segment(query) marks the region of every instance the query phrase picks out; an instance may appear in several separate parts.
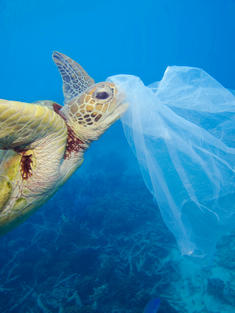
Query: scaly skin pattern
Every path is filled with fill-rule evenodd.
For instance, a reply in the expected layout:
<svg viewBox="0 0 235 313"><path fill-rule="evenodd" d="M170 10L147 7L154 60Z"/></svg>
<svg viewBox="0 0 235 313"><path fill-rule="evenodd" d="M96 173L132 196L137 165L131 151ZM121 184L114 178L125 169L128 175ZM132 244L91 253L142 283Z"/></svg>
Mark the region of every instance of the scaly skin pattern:
<svg viewBox="0 0 235 313"><path fill-rule="evenodd" d="M59 117L57 119L58 126L57 133L50 133L50 121L49 119L44 131L48 130L48 135L36 140L25 147L13 147L9 150L0 150L0 234L3 234L21 222L35 210L39 206L45 202L57 189L63 181L60 169L65 151L67 139L67 128L63 119ZM7 111L9 115L3 110L0 102L0 121L3 116L5 123L12 114L12 110ZM39 116L53 113L52 117L54 113L50 109L45 112L44 110L37 112ZM1 128L0 134L0 138L6 138L6 134L4 134L4 128ZM35 125L35 123L32 125L40 132L41 125ZM16 110L17 112L18 103L15 103ZM22 131L18 123L19 132ZM55 121L51 118L51 123ZM1 146L4 141L2 139Z"/></svg>
<svg viewBox="0 0 235 313"><path fill-rule="evenodd" d="M58 188L62 185L83 162L83 154L91 142L98 139L101 134L115 122L126 109L127 105L122 102L123 97L114 84L107 82L95 84L94 80L84 71L82 67L68 57L58 52L54 52L53 58L61 74L64 86L65 105L63 107L51 101L39 101L32 104L14 101L0 100L0 235L5 233L23 221L54 194Z"/></svg>
<svg viewBox="0 0 235 313"><path fill-rule="evenodd" d="M115 102L112 96L109 103L103 102L99 100L90 102L91 98L91 89L94 94L94 87L93 87L67 107L62 107L50 101L43 101L33 104L32 103L28 109L27 104L23 103L4 100L0 100L0 145L0 159L0 235L4 234L22 222L53 195L57 190L73 173L83 163L83 156L84 152L88 147L91 141L95 140L117 119L124 110L126 106L115 107ZM35 107L40 107L35 110L38 122L35 122L31 115L32 126L28 120L26 130L25 121L27 118L27 109L31 112ZM91 121L86 115L91 114L96 113ZM107 113L107 107L111 107L111 111L107 114L106 118L102 115ZM97 88L103 88L103 84L97 84ZM114 88L112 83L108 88ZM91 112L91 103L94 109ZM99 119L94 118L99 114ZM18 135L14 136L16 130ZM22 117L23 122L19 123ZM75 111L75 104L77 107Z"/></svg>

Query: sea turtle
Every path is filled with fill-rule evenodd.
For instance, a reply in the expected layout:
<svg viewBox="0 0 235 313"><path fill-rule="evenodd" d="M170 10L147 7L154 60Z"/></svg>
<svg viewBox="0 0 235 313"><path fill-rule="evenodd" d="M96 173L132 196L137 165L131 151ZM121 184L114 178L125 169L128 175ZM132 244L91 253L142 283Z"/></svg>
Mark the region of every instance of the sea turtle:
<svg viewBox="0 0 235 313"><path fill-rule="evenodd" d="M37 208L52 196L55 192L71 175L82 163L84 152L92 141L97 139L111 125L115 122L126 109L127 105L123 100L124 98L113 83L107 82L95 83L80 65L62 53L54 52L53 59L59 70L62 77L65 102L64 107L52 101L39 101L32 104L14 101L0 100L0 231L0 235L5 233L23 221Z"/></svg>

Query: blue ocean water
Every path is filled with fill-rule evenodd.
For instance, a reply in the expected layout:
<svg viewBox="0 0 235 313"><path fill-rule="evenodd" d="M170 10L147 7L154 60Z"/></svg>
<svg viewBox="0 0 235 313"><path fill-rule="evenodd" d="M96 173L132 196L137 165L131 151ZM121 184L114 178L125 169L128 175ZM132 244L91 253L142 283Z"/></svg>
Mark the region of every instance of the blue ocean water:
<svg viewBox="0 0 235 313"><path fill-rule="evenodd" d="M181 257L173 237L162 221L160 214L142 180L137 163L125 138L119 121L86 151L84 164L58 192L55 196L26 222L0 239L0 312L27 313L53 312L76 313L141 313L150 299L157 297L161 299L159 313L228 313L233 312L235 304L234 266L234 236L224 237L218 246L215 258L209 268L198 269L190 259ZM0 98L30 102L41 99L51 99L62 104L63 100L61 77L51 59L52 51L57 50L66 54L81 64L96 81L102 81L111 75L123 73L137 75L147 84L160 79L167 65L185 65L203 68L227 88L235 89L234 77L235 61L234 55L235 5L233 0L182 1L171 0L121 1L105 0L84 2L78 1L0 0L0 33L1 37L0 62L1 73Z"/></svg>

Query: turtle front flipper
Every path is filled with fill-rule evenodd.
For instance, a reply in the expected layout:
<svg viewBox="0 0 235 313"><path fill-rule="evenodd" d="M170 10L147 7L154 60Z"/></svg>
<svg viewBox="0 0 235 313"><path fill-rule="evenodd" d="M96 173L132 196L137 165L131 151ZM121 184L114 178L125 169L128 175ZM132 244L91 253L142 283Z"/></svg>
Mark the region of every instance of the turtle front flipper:
<svg viewBox="0 0 235 313"><path fill-rule="evenodd" d="M41 105L18 102L14 101L0 100L0 235L10 230L21 222L56 191L60 175L60 167L65 151L67 139L67 127L65 121L47 105Z"/></svg>
<svg viewBox="0 0 235 313"><path fill-rule="evenodd" d="M12 185L10 181L6 176L1 176L0 174L0 213L3 210L6 204L9 199L12 192Z"/></svg>
<svg viewBox="0 0 235 313"><path fill-rule="evenodd" d="M14 101L0 100L0 149L7 150L11 149L18 150L25 150L34 148L37 144L37 141L43 138L53 134L57 137L62 135L66 136L67 129L64 120L52 110L46 106L44 106Z"/></svg>

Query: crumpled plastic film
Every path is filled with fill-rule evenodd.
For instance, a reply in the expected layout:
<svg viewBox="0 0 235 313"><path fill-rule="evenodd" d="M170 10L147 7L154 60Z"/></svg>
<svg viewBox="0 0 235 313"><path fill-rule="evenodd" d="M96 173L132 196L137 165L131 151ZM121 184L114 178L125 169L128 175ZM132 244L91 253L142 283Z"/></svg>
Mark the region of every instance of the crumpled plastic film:
<svg viewBox="0 0 235 313"><path fill-rule="evenodd" d="M109 77L108 80L116 84L121 91L125 93L129 108L121 119L126 137L138 160L145 183L157 202L164 221L167 226L174 235L181 250L182 254L204 257L212 254L219 238L228 231L234 229L235 219L235 103L235 95L224 87L204 71L198 68L172 66L167 68L161 81L145 86L139 77L128 75L117 75Z"/></svg>

